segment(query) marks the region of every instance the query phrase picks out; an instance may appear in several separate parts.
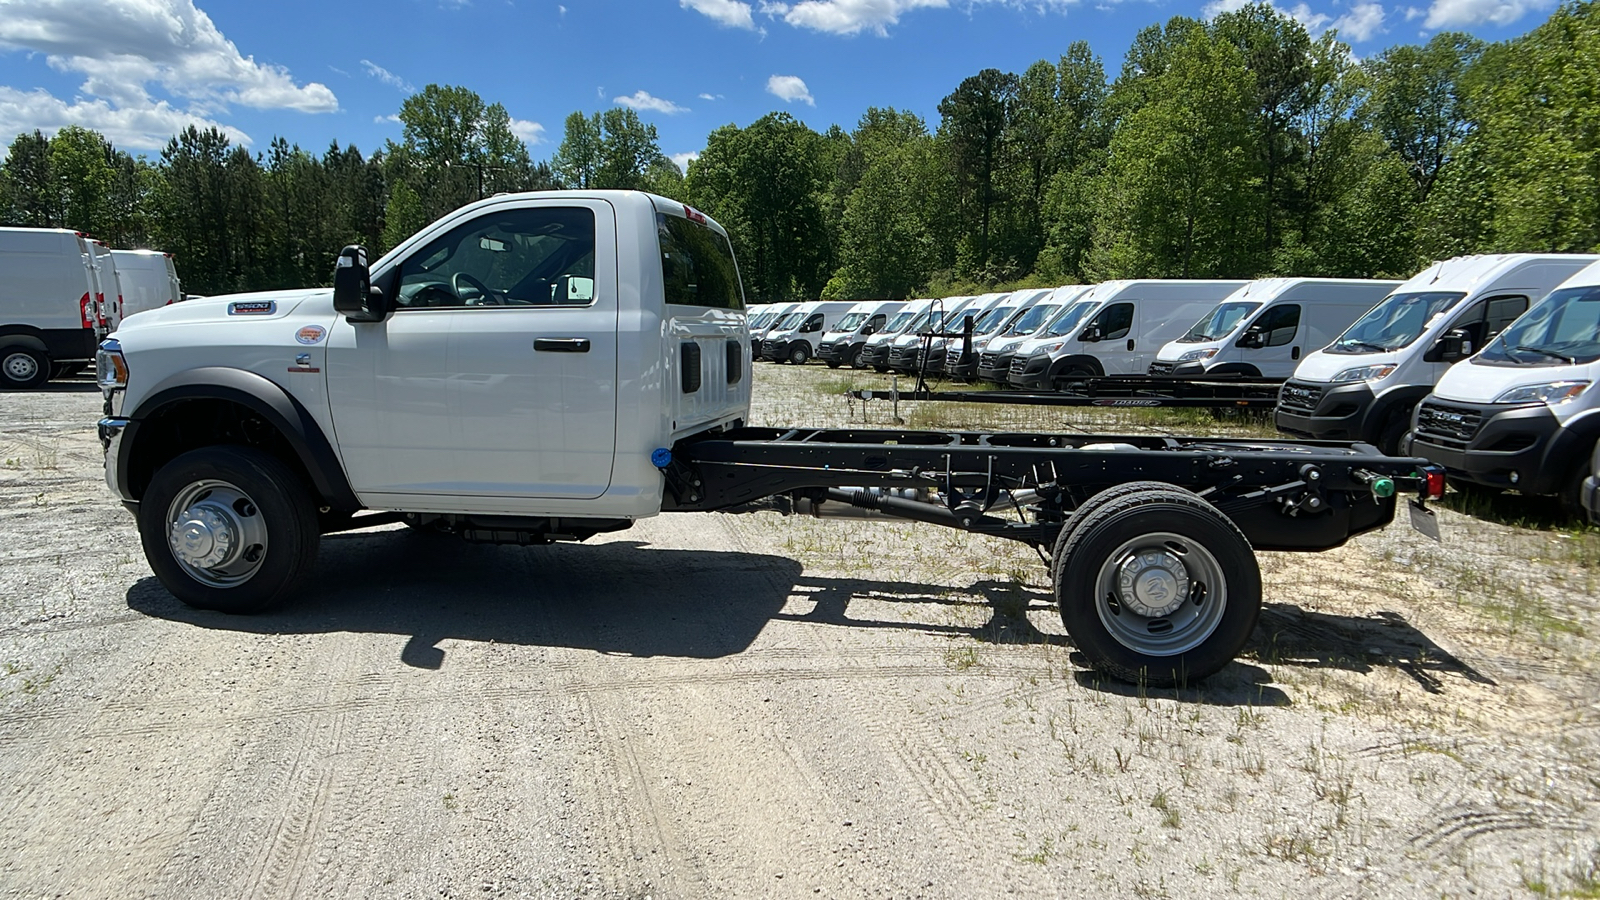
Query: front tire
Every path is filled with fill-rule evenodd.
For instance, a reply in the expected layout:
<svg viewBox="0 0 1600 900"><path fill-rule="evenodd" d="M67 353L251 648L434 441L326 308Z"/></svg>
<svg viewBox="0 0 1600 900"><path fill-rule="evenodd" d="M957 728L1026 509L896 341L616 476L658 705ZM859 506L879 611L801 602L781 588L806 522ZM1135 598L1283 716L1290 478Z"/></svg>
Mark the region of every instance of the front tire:
<svg viewBox="0 0 1600 900"><path fill-rule="evenodd" d="M790 349L788 355L788 361L795 365L803 365L808 362L811 357L811 351L809 345L803 341L797 341Z"/></svg>
<svg viewBox="0 0 1600 900"><path fill-rule="evenodd" d="M1181 488L1150 486L1097 503L1086 503L1057 539L1051 577L1065 628L1094 668L1121 680L1157 687L1180 686L1216 673L1236 657L1254 630L1261 603L1260 575L1252 547L1234 523L1203 499Z"/></svg>
<svg viewBox="0 0 1600 900"><path fill-rule="evenodd" d="M157 472L140 502L138 523L145 554L158 579L180 601L191 607L238 614L263 611L290 598L315 563L320 535L316 506L304 479L277 458L252 447L221 445L192 450L171 460Z"/></svg>
<svg viewBox="0 0 1600 900"><path fill-rule="evenodd" d="M0 384L13 389L32 389L42 385L51 377L52 365L48 355L41 351L28 347L17 345L11 345L0 348Z"/></svg>

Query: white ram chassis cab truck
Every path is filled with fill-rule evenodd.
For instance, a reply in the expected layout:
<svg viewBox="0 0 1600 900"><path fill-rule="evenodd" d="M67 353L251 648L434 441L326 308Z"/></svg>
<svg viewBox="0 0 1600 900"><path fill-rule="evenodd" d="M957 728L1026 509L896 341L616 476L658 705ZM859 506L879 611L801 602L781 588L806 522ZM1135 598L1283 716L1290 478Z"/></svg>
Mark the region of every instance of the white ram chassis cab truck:
<svg viewBox="0 0 1600 900"><path fill-rule="evenodd" d="M107 406L100 426L108 484L136 517L147 559L163 585L187 605L233 613L253 613L299 595L323 534L392 521L481 541L525 544L589 538L664 511L748 510L756 500L790 513L913 520L1021 541L1048 553L1055 595L1068 633L1094 666L1116 677L1162 687L1205 677L1231 662L1253 632L1262 597L1254 549L1321 550L1392 521L1398 492L1413 493L1412 521L1427 526L1432 516L1419 501L1443 494L1444 473L1423 460L1385 457L1363 444L1128 436L748 428L751 356L741 283L727 233L714 220L677 202L639 192L579 191L497 196L465 207L432 224L370 265L362 247L346 247L336 261L334 288L214 297L141 313L101 344L96 367Z"/></svg>

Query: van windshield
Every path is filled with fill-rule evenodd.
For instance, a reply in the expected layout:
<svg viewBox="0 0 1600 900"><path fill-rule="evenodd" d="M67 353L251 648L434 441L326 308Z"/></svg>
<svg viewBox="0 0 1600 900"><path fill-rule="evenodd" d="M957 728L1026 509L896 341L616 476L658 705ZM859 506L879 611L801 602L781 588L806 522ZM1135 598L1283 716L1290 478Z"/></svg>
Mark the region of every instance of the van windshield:
<svg viewBox="0 0 1600 900"><path fill-rule="evenodd" d="M1048 327L1045 332L1045 336L1061 336L1072 332L1089 312L1098 306L1098 301L1079 301L1067 307Z"/></svg>
<svg viewBox="0 0 1600 900"><path fill-rule="evenodd" d="M888 334L896 334L903 330L911 323L913 319L917 318L920 314L915 311L908 310L897 314L881 332Z"/></svg>
<svg viewBox="0 0 1600 900"><path fill-rule="evenodd" d="M1376 306L1349 328L1340 338L1327 348L1326 353L1355 354L1393 351L1409 346L1423 333L1431 322L1454 306L1466 296L1464 292L1419 292L1391 295Z"/></svg>
<svg viewBox="0 0 1600 900"><path fill-rule="evenodd" d="M1600 359L1600 285L1561 289L1553 292L1517 320L1483 349L1476 361L1528 366L1544 366L1586 364Z"/></svg>
<svg viewBox="0 0 1600 900"><path fill-rule="evenodd" d="M931 314L928 325L930 331L941 332L948 331L954 328L958 328L965 316L972 312L964 307L957 307L944 313L942 319L937 318L938 313Z"/></svg>
<svg viewBox="0 0 1600 900"><path fill-rule="evenodd" d="M973 335L986 335L998 329L1015 311L1015 307L1004 307L992 310L982 316L974 325Z"/></svg>
<svg viewBox="0 0 1600 900"><path fill-rule="evenodd" d="M854 332L868 318L868 313L864 312L854 312L847 315L836 324L832 330L836 332Z"/></svg>
<svg viewBox="0 0 1600 900"><path fill-rule="evenodd" d="M788 331L797 328L802 322L806 316L806 312L791 312L773 327L777 331Z"/></svg>
<svg viewBox="0 0 1600 900"><path fill-rule="evenodd" d="M1260 307L1260 302L1225 302L1220 304L1209 314L1201 319L1184 335L1178 339L1178 343L1198 343L1218 340L1230 334L1242 319Z"/></svg>
<svg viewBox="0 0 1600 900"><path fill-rule="evenodd" d="M1018 336L1031 334L1039 329L1061 306L1054 304L1041 304L1031 308L1025 313L1005 332L1005 336Z"/></svg>

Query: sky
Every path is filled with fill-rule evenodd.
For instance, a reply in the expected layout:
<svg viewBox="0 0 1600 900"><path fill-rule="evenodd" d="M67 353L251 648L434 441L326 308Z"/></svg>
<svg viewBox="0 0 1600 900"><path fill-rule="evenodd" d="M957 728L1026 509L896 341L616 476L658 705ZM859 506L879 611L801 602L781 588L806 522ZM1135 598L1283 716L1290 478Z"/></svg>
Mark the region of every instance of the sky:
<svg viewBox="0 0 1600 900"><path fill-rule="evenodd" d="M661 149L683 165L703 148L708 132L726 124L746 125L771 111L785 110L820 132L835 123L849 130L871 105L910 110L937 128L937 104L965 78L987 67L1020 73L1038 59L1058 60L1073 40L1087 40L1113 78L1136 32L1178 14L1208 18L1245 0L563 0L272 0L0 0L0 145L19 132L76 124L99 131L122 149L154 158L172 134L190 124L219 127L235 141L262 152L277 135L318 154L334 141L370 152L402 136L395 114L406 96L429 83L461 85L505 106L536 161L554 154L567 115L629 105L658 130ZM1318 33L1333 27L1361 58L1397 44L1422 42L1441 30L1463 30L1489 41L1511 37L1538 25L1554 6L1553 0L1277 0L1278 7Z"/></svg>

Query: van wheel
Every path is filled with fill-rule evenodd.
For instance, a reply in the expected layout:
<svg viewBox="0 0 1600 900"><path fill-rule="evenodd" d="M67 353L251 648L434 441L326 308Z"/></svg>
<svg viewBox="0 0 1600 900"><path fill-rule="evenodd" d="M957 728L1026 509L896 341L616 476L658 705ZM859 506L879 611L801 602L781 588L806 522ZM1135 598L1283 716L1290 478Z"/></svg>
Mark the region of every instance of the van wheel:
<svg viewBox="0 0 1600 900"><path fill-rule="evenodd" d="M862 370L868 367L865 358L865 350L864 345L855 348L850 354L850 364L853 369Z"/></svg>
<svg viewBox="0 0 1600 900"><path fill-rule="evenodd" d="M831 369L837 369L841 367L842 363L841 361L834 358L830 358L825 361L827 366Z"/></svg>
<svg viewBox="0 0 1600 900"><path fill-rule="evenodd" d="M1376 443L1379 450L1386 456L1399 456L1401 452L1400 444L1408 428L1411 417L1409 410L1404 413L1392 413L1386 421Z"/></svg>
<svg viewBox="0 0 1600 900"><path fill-rule="evenodd" d="M30 389L43 385L51 376L51 362L45 353L25 346L11 345L0 349L0 383L7 387L17 389Z"/></svg>
<svg viewBox="0 0 1600 900"><path fill-rule="evenodd" d="M232 613L257 613L289 599L315 563L320 535L316 507L304 481L280 460L255 448L220 444L183 453L158 470L141 500L138 525L145 554L159 580L178 600L192 607Z"/></svg>
<svg viewBox="0 0 1600 900"><path fill-rule="evenodd" d="M809 361L811 354L809 345L803 341L799 341L791 346L788 355L788 361L793 364L798 365L803 365Z"/></svg>
<svg viewBox="0 0 1600 900"><path fill-rule="evenodd" d="M1261 603L1260 575L1251 545L1231 520L1198 496L1179 488L1150 486L1098 504L1087 503L1058 538L1052 565L1052 580L1063 621L1074 643L1096 669L1124 681L1158 687L1181 686L1218 672L1237 656L1254 630Z"/></svg>

